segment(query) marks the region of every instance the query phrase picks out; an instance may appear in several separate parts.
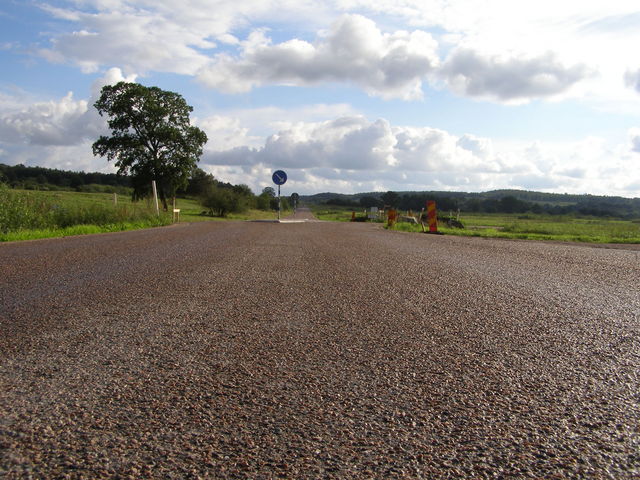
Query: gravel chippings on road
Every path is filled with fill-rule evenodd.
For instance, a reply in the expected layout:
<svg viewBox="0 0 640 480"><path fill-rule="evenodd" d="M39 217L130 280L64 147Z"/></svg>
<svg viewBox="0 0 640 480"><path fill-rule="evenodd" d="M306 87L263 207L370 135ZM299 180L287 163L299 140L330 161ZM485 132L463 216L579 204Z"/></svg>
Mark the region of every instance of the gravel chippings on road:
<svg viewBox="0 0 640 480"><path fill-rule="evenodd" d="M318 222L282 224L232 222L182 225L152 230L0 245L0 477L9 478L554 478L640 479L640 251L558 244L457 238L384 231L377 225Z"/></svg>

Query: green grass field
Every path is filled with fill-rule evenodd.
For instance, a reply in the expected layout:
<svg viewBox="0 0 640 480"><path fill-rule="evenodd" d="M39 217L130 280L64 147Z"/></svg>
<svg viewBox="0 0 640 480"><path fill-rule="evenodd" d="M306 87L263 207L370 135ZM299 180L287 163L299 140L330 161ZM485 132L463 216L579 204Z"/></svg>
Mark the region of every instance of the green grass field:
<svg viewBox="0 0 640 480"><path fill-rule="evenodd" d="M319 220L330 221L342 221L346 222L351 220L352 212L354 210L344 207L336 207L320 205L311 205L310 208L312 212ZM357 215L363 216L363 210L361 209L356 212Z"/></svg>
<svg viewBox="0 0 640 480"><path fill-rule="evenodd" d="M10 241L67 236L82 234L119 231L167 225L173 221L171 212L163 212L157 217L154 206L150 201L132 202L129 195L118 195L116 204L113 194L52 191L21 191L0 187L0 241ZM464 225L465 229L449 228L441 223L439 230L444 234L461 236L602 243L629 243L640 244L640 219L626 220L574 216L483 214L462 213L460 219ZM175 206L180 209L180 222L269 219L276 219L277 213L270 211L251 210L242 214L230 214L224 218L209 217L197 200L190 198L178 198ZM340 207L312 206L312 212L321 220L350 222L353 209ZM421 226L407 223L397 223L393 228L398 231L421 232ZM355 210L358 217L364 217L364 210ZM281 216L286 216L291 212L285 211Z"/></svg>
<svg viewBox="0 0 640 480"><path fill-rule="evenodd" d="M628 220L588 217L560 216L528 214L485 214L461 213L460 219L465 229L449 228L440 223L439 231L447 235L538 240L547 240L598 243L627 243L640 244L640 219ZM336 207L316 206L311 208L319 219L331 221L350 221L353 209ZM422 232L422 226L408 223L398 223L392 228L399 231ZM356 216L363 216L362 210L356 210Z"/></svg>
<svg viewBox="0 0 640 480"><path fill-rule="evenodd" d="M84 234L120 231L154 227L171 224L173 221L170 204L170 212L161 211L159 216L156 215L155 206L149 201L132 202L130 195L117 195L102 193L87 193L60 191L29 191L15 190L0 186L0 241L15 241L42 238L50 238ZM225 218L216 218L206 215L205 210L196 199L186 198L177 198L176 207L180 209L180 222L266 219L275 219L278 214L274 212L251 210L243 214L230 214ZM281 214L285 216L290 212L286 211Z"/></svg>

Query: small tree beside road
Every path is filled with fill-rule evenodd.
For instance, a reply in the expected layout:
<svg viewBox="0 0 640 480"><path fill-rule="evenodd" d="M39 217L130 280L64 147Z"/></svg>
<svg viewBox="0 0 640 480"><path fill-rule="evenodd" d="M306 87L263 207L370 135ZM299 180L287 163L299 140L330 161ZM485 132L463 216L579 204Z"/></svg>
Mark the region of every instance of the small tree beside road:
<svg viewBox="0 0 640 480"><path fill-rule="evenodd" d="M121 82L103 87L100 98L94 105L100 115L108 116L108 125L112 132L110 136L101 136L93 145L93 153L97 156L106 156L110 161L114 160L120 174L131 175L134 199L144 198L150 194L152 180L156 181L159 196L166 211L168 207L167 199L173 197L177 189L186 187L189 177L195 168L207 139L206 133L189 123L189 115L193 110L179 94L163 90L157 87L146 87L136 83Z"/></svg>

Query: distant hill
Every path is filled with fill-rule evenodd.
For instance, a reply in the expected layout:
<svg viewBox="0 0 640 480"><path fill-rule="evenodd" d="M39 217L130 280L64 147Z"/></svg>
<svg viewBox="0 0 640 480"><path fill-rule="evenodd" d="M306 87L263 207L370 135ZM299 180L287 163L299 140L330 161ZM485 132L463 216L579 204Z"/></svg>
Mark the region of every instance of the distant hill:
<svg viewBox="0 0 640 480"><path fill-rule="evenodd" d="M607 217L630 218L640 218L640 198L631 198L607 196L546 193L531 191L506 189L481 192L414 191L393 192L394 206L401 209L418 211L425 207L426 200L436 200L440 211L454 211L458 209L468 212L507 213L547 213L556 215L573 214ZM63 190L113 192L123 193L130 192L130 177L113 174L78 172L20 165L10 166L0 163L0 183L6 183L15 188L46 190ZM390 198L383 198L387 192L365 192L353 194L344 194L325 192L312 195L300 195L300 202L308 204L327 204L344 206L352 208L362 208L376 205L382 207ZM198 182L195 174L185 192L191 193L191 186ZM219 186L232 188L232 184L225 184L215 181ZM201 174L206 176L206 172L199 170Z"/></svg>

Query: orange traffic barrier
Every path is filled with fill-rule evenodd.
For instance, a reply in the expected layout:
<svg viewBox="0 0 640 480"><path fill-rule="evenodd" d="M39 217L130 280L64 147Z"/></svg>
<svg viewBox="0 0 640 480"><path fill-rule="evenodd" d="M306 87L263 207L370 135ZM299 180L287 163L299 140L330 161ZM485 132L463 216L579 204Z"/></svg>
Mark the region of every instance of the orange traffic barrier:
<svg viewBox="0 0 640 480"><path fill-rule="evenodd" d="M387 214L388 216L388 225L389 227L393 227L397 220L397 211L393 209L389 209Z"/></svg>
<svg viewBox="0 0 640 480"><path fill-rule="evenodd" d="M437 233L437 220L436 201L427 201L427 216L429 228L429 233Z"/></svg>

